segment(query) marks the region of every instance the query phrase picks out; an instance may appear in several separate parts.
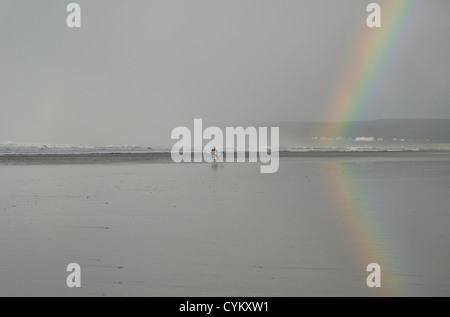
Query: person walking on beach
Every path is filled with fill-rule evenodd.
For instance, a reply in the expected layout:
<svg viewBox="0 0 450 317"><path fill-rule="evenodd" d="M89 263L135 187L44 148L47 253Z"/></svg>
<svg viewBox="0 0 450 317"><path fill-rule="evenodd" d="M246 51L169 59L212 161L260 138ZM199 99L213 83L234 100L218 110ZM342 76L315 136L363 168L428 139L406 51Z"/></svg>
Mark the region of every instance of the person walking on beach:
<svg viewBox="0 0 450 317"><path fill-rule="evenodd" d="M214 146L211 151L211 155L214 161L216 161L217 153L216 155L217 151L216 148L214 147L216 146Z"/></svg>

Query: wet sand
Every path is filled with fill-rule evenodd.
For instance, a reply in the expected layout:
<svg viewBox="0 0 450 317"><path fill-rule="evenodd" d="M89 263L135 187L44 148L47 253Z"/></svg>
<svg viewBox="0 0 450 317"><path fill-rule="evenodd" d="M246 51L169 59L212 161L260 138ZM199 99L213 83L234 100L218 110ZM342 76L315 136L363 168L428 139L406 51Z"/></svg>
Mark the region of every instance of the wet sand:
<svg viewBox="0 0 450 317"><path fill-rule="evenodd" d="M450 207L450 154L445 152L403 153L367 153L282 155L279 172L272 174L259 174L259 163L175 164L170 162L170 156L121 155L1 157L0 165L0 296L297 296L450 296ZM371 289L366 286L367 262L379 262L382 266L382 288ZM80 264L82 271L82 288L70 290L66 285L66 265L74 262Z"/></svg>
<svg viewBox="0 0 450 317"><path fill-rule="evenodd" d="M125 153L77 154L12 154L0 155L0 165L47 164L97 164L120 163L172 163L171 153L167 152L152 152L148 153ZM280 157L292 157L305 158L309 157L318 158L324 157L327 158L347 157L354 158L377 158L404 158L408 159L415 158L437 158L442 157L446 158L450 154L450 150L435 151L437 150L403 151L328 151L281 151L278 153ZM249 154L247 151L245 155L248 161ZM191 158L193 163L194 159L192 153ZM237 158L236 152L234 157Z"/></svg>

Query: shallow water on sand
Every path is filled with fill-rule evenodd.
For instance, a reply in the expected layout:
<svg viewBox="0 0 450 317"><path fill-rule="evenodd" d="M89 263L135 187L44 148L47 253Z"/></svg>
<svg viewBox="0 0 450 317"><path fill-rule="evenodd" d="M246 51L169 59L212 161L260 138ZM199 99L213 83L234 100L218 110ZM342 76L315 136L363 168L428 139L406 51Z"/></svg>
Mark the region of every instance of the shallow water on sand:
<svg viewBox="0 0 450 317"><path fill-rule="evenodd" d="M409 157L290 157L281 158L279 171L274 174L259 174L259 163L210 164L136 163L84 164L0 165L0 295L113 296L317 296L450 295L450 207L450 154L422 155L411 153ZM74 262L80 264L82 272L82 288L70 290L66 285L66 265ZM366 284L366 265L372 262L380 263L382 270L382 287L369 289Z"/></svg>

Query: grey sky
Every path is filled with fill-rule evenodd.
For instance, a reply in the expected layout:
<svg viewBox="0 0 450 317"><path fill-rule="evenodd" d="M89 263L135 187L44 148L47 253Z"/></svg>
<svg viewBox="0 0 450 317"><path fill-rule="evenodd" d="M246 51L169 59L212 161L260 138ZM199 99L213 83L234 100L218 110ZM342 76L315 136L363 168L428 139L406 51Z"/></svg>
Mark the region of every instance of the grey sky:
<svg viewBox="0 0 450 317"><path fill-rule="evenodd" d="M273 121L319 121L323 119L334 89L342 73L342 69L367 16L364 8L372 1L350 0L307 0L197 0L121 1L115 0L75 1L82 6L82 29L69 29L66 25L66 5L73 1L42 0L38 1L1 0L0 8L0 141L62 143L117 144L165 144L172 129L179 125L191 125L195 117L204 118L204 124ZM450 2L446 0L417 0L416 14L408 19L408 27L400 44L395 46L390 67L378 88L376 99L360 119L395 118L450 118L450 18Z"/></svg>

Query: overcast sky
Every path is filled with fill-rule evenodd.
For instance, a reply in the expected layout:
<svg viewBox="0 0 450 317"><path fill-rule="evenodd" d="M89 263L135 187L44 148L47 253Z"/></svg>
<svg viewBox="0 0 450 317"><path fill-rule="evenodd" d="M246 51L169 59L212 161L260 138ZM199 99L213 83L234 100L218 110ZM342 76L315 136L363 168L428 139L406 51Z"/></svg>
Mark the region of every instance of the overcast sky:
<svg viewBox="0 0 450 317"><path fill-rule="evenodd" d="M163 144L170 136L171 129L179 125L192 125L193 118L203 118L205 124L274 121L319 121L324 119L332 95L356 40L365 24L367 1L359 0L149 0L111 0L77 1L82 7L82 29L69 29L66 25L66 6L72 1L52 0L1 0L0 5L0 141L56 143L111 144ZM417 0L412 16L407 18L407 29L402 34L401 43L395 46L389 70L378 86L372 105L359 119L400 118L450 118L450 0Z"/></svg>

